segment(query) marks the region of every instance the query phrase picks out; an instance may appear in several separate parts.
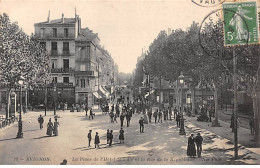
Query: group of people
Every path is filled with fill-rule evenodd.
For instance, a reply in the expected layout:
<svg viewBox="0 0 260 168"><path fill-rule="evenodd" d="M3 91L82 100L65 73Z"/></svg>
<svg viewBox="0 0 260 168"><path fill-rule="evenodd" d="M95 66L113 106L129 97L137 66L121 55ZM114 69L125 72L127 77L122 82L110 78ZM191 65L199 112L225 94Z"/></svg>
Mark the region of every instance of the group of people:
<svg viewBox="0 0 260 168"><path fill-rule="evenodd" d="M57 116L55 116L54 119L55 120L54 123L50 120L52 119L50 118L48 123L47 124L47 130L46 134L49 136L52 136L53 133L55 136L58 136L58 131L59 123L57 119ZM38 119L38 122L40 126L40 129L44 128L43 127L44 119L41 114Z"/></svg>
<svg viewBox="0 0 260 168"><path fill-rule="evenodd" d="M198 134L197 132L197 136L195 137L194 138L194 134L190 134L192 135L188 138L187 155L191 157L196 157L196 149L195 145L196 143L197 149L197 156L200 157L201 157L202 147L203 138L202 137L199 132Z"/></svg>
<svg viewBox="0 0 260 168"><path fill-rule="evenodd" d="M108 128L107 133L107 145L112 146L113 140L113 130L109 130ZM99 143L100 145L100 138L98 132L96 132L95 139L94 138L95 149L100 148ZM120 143L124 143L124 131L122 127L119 132L119 139ZM88 137L87 135L88 139L88 147L91 147L92 134L92 130L89 130Z"/></svg>

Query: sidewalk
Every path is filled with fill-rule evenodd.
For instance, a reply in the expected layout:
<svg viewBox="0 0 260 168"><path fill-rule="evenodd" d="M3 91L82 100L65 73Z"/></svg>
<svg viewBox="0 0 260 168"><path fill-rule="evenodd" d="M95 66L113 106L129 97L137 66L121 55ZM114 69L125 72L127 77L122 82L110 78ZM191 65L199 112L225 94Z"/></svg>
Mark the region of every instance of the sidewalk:
<svg viewBox="0 0 260 168"><path fill-rule="evenodd" d="M186 115L185 119L190 122L199 127L205 129L214 133L220 136L229 140L230 140L231 143L234 143L234 133L231 132L230 123L219 120L220 126L222 127L211 127L211 122L203 122L197 121L197 117L187 117ZM252 149L251 151L256 153L260 155L260 151L259 144L256 143L258 142L253 141L254 135L252 135L250 134L250 130L242 127L239 127L238 130L238 143L244 146L250 150L251 147Z"/></svg>

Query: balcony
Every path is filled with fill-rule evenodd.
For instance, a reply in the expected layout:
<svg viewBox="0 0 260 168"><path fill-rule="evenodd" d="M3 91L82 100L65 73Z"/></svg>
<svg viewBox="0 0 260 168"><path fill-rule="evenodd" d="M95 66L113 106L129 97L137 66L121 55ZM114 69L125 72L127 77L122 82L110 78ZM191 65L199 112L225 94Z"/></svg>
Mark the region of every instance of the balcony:
<svg viewBox="0 0 260 168"><path fill-rule="evenodd" d="M73 73L74 71L74 69L72 68L52 68L51 71L51 73Z"/></svg>
<svg viewBox="0 0 260 168"><path fill-rule="evenodd" d="M88 76L93 77L98 76L96 75L98 74L93 71L75 71L75 76Z"/></svg>
<svg viewBox="0 0 260 168"><path fill-rule="evenodd" d="M56 86L59 87L73 87L73 83L56 83ZM47 86L52 87L54 86L54 83L51 83Z"/></svg>
<svg viewBox="0 0 260 168"><path fill-rule="evenodd" d="M58 56L58 51L56 50L51 50L51 55L54 56Z"/></svg>
<svg viewBox="0 0 260 168"><path fill-rule="evenodd" d="M63 51L62 54L64 56L70 56L70 52L68 51Z"/></svg>

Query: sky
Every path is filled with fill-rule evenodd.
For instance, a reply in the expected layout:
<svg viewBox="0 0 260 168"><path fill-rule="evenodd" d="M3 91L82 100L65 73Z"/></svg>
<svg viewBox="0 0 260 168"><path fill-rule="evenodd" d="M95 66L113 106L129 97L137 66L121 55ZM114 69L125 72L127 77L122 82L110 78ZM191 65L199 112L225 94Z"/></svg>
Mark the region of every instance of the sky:
<svg viewBox="0 0 260 168"><path fill-rule="evenodd" d="M137 59L142 53L142 49L147 50L153 41L161 30L176 29L185 29L191 25L193 21L202 22L206 15L215 9L211 7L202 7L195 4L190 0L120 0L64 0L0 0L0 13L6 12L12 21L16 21L21 28L29 35L34 32L34 23L42 22L47 20L48 12L50 9L50 19L60 19L63 12L65 18L66 17L71 18L75 16L75 7L77 13L81 19L82 28L89 27L94 33L98 33L100 40L100 42L111 55L119 67L119 72L130 73L135 69Z"/></svg>

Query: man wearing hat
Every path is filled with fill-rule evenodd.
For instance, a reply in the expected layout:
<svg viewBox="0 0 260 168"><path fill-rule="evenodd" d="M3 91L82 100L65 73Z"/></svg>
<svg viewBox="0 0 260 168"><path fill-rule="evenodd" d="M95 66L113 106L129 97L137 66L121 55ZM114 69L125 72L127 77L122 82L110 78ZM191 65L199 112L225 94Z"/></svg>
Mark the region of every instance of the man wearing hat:
<svg viewBox="0 0 260 168"><path fill-rule="evenodd" d="M38 123L40 124L40 129L44 128L43 127L43 124L44 120L41 114L38 119Z"/></svg>
<svg viewBox="0 0 260 168"><path fill-rule="evenodd" d="M197 133L197 135L195 139L195 141L197 148L197 153L198 157L201 157L202 147L202 143L203 139L201 135L199 134L201 133Z"/></svg>

